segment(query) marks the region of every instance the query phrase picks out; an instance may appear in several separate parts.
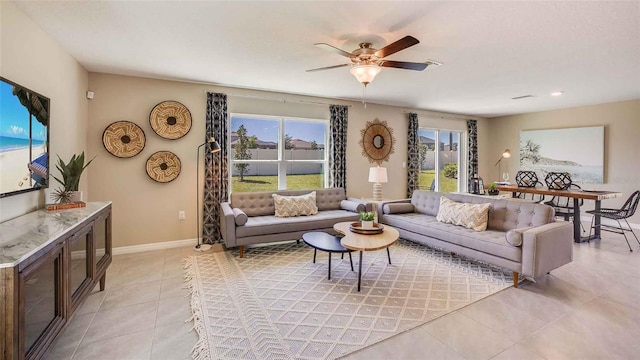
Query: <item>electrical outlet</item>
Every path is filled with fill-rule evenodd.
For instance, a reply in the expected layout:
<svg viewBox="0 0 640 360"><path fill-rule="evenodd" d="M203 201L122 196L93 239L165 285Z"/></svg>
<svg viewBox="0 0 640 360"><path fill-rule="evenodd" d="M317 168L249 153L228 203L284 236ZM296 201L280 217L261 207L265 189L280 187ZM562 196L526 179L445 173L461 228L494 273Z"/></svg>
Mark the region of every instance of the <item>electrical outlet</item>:
<svg viewBox="0 0 640 360"><path fill-rule="evenodd" d="M178 218L180 220L184 220L185 218L185 211L179 211Z"/></svg>

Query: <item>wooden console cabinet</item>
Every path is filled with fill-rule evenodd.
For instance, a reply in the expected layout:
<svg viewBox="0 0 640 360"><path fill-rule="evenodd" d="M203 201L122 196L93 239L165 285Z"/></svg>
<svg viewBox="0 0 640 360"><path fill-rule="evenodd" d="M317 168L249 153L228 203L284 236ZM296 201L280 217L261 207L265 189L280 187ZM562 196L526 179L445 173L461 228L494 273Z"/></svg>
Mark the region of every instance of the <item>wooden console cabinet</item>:
<svg viewBox="0 0 640 360"><path fill-rule="evenodd" d="M104 290L107 269L112 260L111 227L111 202L91 202L84 208L55 211L40 210L0 224L0 335L0 359L40 359L45 352L95 286L100 283L100 291Z"/></svg>

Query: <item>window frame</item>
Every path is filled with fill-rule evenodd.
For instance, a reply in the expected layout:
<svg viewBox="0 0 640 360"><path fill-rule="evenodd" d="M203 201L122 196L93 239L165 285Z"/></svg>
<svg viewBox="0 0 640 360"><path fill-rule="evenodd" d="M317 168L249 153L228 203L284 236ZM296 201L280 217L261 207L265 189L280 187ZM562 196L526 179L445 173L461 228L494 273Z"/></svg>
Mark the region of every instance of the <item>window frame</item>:
<svg viewBox="0 0 640 360"><path fill-rule="evenodd" d="M240 161L233 159L232 151L228 152L228 158L229 168L228 181L230 192L233 192L232 181L233 183L233 168L234 164L239 163L256 164L260 163L267 164L277 164L278 179L277 183L278 187L277 191L287 190L287 164L304 163L321 164L323 172L323 188L327 188L329 183L328 175L329 155L329 119L306 118L289 116L263 115L258 114L230 113L229 120L229 124L232 125L233 117L239 117L260 120L274 120L278 121L278 147L277 149L278 159L266 160L255 160L253 159ZM310 122L323 124L324 128L324 160L289 160L285 159L285 125L286 121ZM229 149L231 150L231 126L229 127L227 137L229 140Z"/></svg>

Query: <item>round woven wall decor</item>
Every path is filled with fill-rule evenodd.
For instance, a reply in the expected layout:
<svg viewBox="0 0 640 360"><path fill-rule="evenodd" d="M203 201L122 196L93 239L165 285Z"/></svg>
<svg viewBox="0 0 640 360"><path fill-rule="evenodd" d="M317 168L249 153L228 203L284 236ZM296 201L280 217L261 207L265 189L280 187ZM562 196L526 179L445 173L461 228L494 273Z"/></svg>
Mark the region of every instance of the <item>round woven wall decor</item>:
<svg viewBox="0 0 640 360"><path fill-rule="evenodd" d="M394 147L395 139L393 135L393 129L388 126L386 121L381 121L377 118L372 121L367 122L365 126L361 131L361 137L360 144L362 148L362 154L372 163L376 163L380 166L383 161L388 161L390 155L394 153Z"/></svg>
<svg viewBox="0 0 640 360"><path fill-rule="evenodd" d="M187 108L182 104L176 101L164 101L154 107L150 114L150 123L153 130L160 136L164 138L174 140L182 137L188 133L192 124L192 119L191 114Z"/></svg>
<svg viewBox="0 0 640 360"><path fill-rule="evenodd" d="M150 178L157 182L166 183L174 180L180 174L181 168L181 163L179 158L173 153L169 151L158 151L149 157L146 163L146 172Z"/></svg>
<svg viewBox="0 0 640 360"><path fill-rule="evenodd" d="M111 124L104 130L102 138L105 149L111 154L120 158L130 158L140 153L145 146L146 139L144 132L137 124L127 121L118 121Z"/></svg>

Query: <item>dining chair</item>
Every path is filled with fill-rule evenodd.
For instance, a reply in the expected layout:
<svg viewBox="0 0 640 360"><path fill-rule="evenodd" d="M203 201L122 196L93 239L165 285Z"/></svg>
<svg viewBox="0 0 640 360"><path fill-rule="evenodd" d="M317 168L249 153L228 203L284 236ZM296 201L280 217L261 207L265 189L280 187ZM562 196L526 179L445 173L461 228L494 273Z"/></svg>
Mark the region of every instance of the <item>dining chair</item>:
<svg viewBox="0 0 640 360"><path fill-rule="evenodd" d="M625 231L630 231L634 236L640 246L640 241L630 226L627 220L629 217L633 216L638 206L640 198L640 190L631 194L631 195L620 209L606 208L602 208L598 210L590 210L586 212L595 216L592 219L590 231L590 236L593 229L598 227L602 230L612 232L619 234L623 234L631 252L632 252L632 249L627 238ZM617 221L618 226L603 224L594 225L596 215L597 216ZM627 227L623 227L621 220L623 220Z"/></svg>
<svg viewBox="0 0 640 360"><path fill-rule="evenodd" d="M574 211L574 199L567 197L559 196L555 196L549 201L543 203L553 207L557 217L561 217L566 221L571 221L575 214ZM552 190L559 190L582 189L579 185L572 183L571 176L569 173L549 172L545 178L545 182L548 188ZM580 208L583 205L584 201L583 199L578 199ZM583 232L586 232L581 222L580 224Z"/></svg>
<svg viewBox="0 0 640 360"><path fill-rule="evenodd" d="M524 187L533 188L539 185L544 186L538 179L537 174L533 171L518 171L515 176L515 180L518 187ZM545 199L545 195L541 194L515 193L515 197L521 199L528 200L532 201L536 203L542 203Z"/></svg>

